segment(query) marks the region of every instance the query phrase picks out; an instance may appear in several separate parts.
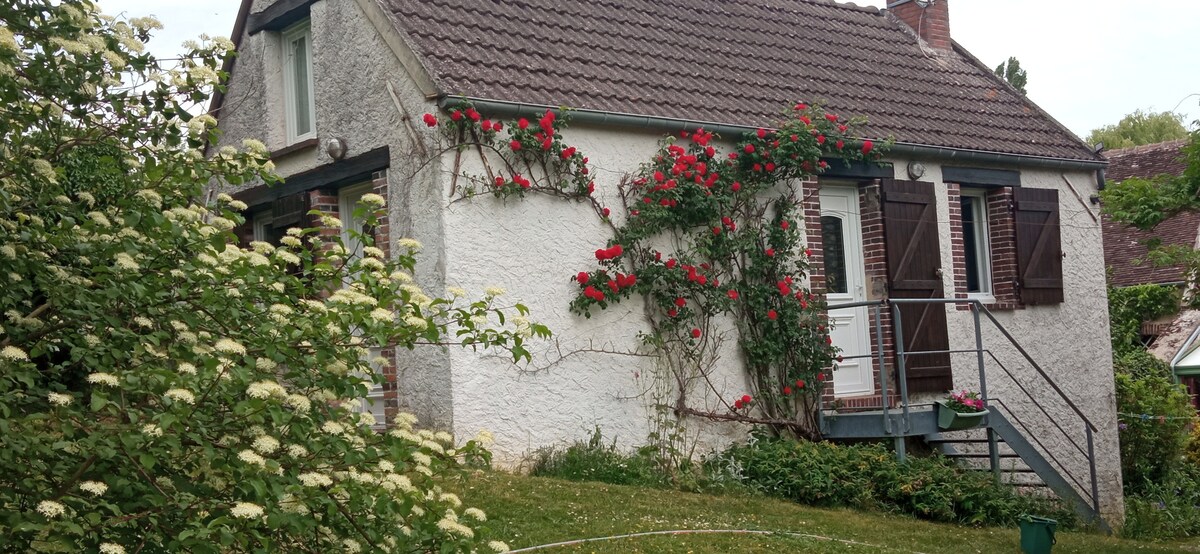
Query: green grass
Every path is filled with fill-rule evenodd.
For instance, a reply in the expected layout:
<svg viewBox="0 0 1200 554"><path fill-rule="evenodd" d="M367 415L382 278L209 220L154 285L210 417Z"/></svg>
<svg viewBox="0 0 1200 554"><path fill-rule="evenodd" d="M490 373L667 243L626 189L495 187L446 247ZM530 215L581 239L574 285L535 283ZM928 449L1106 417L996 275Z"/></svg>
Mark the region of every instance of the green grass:
<svg viewBox="0 0 1200 554"><path fill-rule="evenodd" d="M563 541L642 532L683 529L747 529L798 533L854 543L796 536L715 534L639 537L538 550L550 554L558 552L621 553L827 552L831 553L910 552L959 554L972 552L987 553L1019 552L1019 533L1016 529L967 527L926 522L902 516L837 509L817 509L778 500L743 495L713 496L658 489L570 481L484 472L458 485L467 504L486 510L492 535L506 541L514 549ZM1200 543L1153 543L1121 540L1094 533L1060 533L1053 553L1200 552Z"/></svg>

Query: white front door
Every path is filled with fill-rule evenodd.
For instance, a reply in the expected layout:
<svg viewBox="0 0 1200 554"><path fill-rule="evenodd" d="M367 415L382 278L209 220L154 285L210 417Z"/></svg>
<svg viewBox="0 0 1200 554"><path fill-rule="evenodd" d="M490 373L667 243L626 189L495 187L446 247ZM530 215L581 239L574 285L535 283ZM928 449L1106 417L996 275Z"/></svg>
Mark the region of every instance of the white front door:
<svg viewBox="0 0 1200 554"><path fill-rule="evenodd" d="M827 298L829 306L865 300L865 273L857 188L824 185L820 190L821 218ZM829 315L833 328L830 336L845 358L833 374L835 396L856 396L873 394L875 390L872 367L869 327L871 323L867 306L830 310ZM850 358L867 355L863 358Z"/></svg>

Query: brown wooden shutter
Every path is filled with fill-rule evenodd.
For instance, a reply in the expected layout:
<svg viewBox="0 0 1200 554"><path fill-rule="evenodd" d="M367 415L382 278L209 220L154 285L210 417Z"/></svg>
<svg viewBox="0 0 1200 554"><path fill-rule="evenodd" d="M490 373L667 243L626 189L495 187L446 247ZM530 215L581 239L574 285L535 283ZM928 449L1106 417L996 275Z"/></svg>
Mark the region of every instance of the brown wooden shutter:
<svg viewBox="0 0 1200 554"><path fill-rule="evenodd" d="M1018 187L1014 189L1017 263L1018 267L1018 283L1023 303L1030 305L1060 303L1064 301L1063 288L1061 238L1058 191L1053 189L1031 189Z"/></svg>
<svg viewBox="0 0 1200 554"><path fill-rule="evenodd" d="M929 182L882 180L883 213L889 283L890 298L944 298L936 203L934 185ZM945 304L901 304L899 310L905 352L940 351L944 353L911 355L906 358L906 372L909 392L942 392L954 387L949 354L943 352L949 349Z"/></svg>
<svg viewBox="0 0 1200 554"><path fill-rule="evenodd" d="M302 192L297 194L281 197L272 204L272 226L278 229L283 229L294 226L303 226L303 222L307 221L306 215L310 208L308 193Z"/></svg>

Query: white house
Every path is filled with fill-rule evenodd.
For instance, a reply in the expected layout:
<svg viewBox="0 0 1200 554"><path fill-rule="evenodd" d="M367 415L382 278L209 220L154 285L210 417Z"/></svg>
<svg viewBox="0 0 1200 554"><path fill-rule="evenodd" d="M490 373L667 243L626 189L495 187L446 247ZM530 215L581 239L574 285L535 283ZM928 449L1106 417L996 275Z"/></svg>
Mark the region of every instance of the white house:
<svg viewBox="0 0 1200 554"><path fill-rule="evenodd" d="M391 200L388 222L376 235L386 245L408 236L425 244L417 278L426 289L504 287L556 333L556 344L542 344L531 367L517 368L502 359L452 348L395 353L375 410L413 410L427 423L468 437L483 427L495 433L497 459L511 464L536 448L580 438L596 427L625 445L641 444L662 421L658 407L669 393L652 381L655 359L629 355L646 325L639 307L630 302L586 320L566 310L579 289L568 277L590 263L607 230L581 206L539 196L508 204L486 197L452 203L455 168L452 154L425 165L444 143L420 118L466 99L491 118L539 115L548 107L573 107L567 138L590 158L600 197L616 205L616 184L653 153L662 135L703 127L729 138L772 123L780 110L798 100L820 102L840 113L866 116L868 138L895 137L884 167L837 165L808 187L807 232L817 265L811 284L833 304L918 298L978 300L989 312L976 312L969 303L890 303L871 305L836 310L834 339L849 359L829 378L825 427L830 437L865 436L926 443L964 457L1021 458L1047 484L1113 523L1124 517L1100 227L1093 202L1104 159L949 38L947 0L894 0L886 11L823 0L688 2L680 0L555 1L539 0L244 0L233 34L240 55L228 65L229 87L212 104L226 143L257 136L268 145L284 184L241 188L237 195L251 206L246 234L269 240L314 209L345 214L364 191L377 190ZM990 450L953 449L927 418L929 403L949 389L980 388L981 362L996 425L989 427ZM716 389L695 402L715 406L719 396L740 395L746 386L736 346L728 345L711 377ZM699 453L745 436L745 426L684 421ZM898 356L891 310L901 315L904 350L934 353ZM907 398L899 397L899 359L904 359Z"/></svg>

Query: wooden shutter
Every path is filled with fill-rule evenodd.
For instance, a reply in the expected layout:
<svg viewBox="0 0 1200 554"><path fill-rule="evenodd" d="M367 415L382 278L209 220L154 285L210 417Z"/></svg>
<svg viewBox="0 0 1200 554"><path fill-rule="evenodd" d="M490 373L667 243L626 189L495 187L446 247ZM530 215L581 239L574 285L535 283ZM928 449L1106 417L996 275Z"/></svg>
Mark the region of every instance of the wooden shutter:
<svg viewBox="0 0 1200 554"><path fill-rule="evenodd" d="M309 201L309 194L304 192L278 198L272 205L272 226L279 229L285 229L292 226L304 227L303 223L307 221L306 215L310 208Z"/></svg>
<svg viewBox="0 0 1200 554"><path fill-rule="evenodd" d="M936 203L934 184L926 182L882 180L883 213L889 283L889 297L894 298L944 298ZM906 372L909 392L942 392L954 387L949 354L943 352L949 349L945 304L901 304L899 310L905 352L940 351L944 353L911 355L906 357Z"/></svg>
<svg viewBox="0 0 1200 554"><path fill-rule="evenodd" d="M1018 283L1023 303L1030 305L1060 303L1064 301L1063 288L1061 238L1058 191L1053 189L1031 189L1014 187L1017 265L1018 269Z"/></svg>

